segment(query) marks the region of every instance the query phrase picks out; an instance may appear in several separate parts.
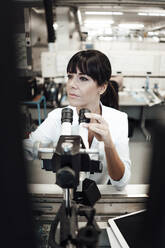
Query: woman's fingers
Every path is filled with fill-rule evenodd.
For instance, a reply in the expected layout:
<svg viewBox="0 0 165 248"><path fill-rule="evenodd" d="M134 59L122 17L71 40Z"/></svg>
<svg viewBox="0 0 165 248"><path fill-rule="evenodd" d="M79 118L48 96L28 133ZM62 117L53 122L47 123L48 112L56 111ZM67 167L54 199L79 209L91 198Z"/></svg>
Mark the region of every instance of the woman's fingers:
<svg viewBox="0 0 165 248"><path fill-rule="evenodd" d="M91 125L89 128L90 130L100 135L100 136L104 136L105 134L105 130L100 128L101 127L99 127L95 125Z"/></svg>
<svg viewBox="0 0 165 248"><path fill-rule="evenodd" d="M106 135L108 130L107 127L98 123L87 123L89 124L85 123L84 122L83 126L98 134L100 134L102 136Z"/></svg>
<svg viewBox="0 0 165 248"><path fill-rule="evenodd" d="M86 118L89 118L95 120L95 122L85 123L82 125L92 131L97 139L101 141L103 141L107 143L109 141L110 137L109 131L109 127L107 123L102 117L103 116L93 113L85 113Z"/></svg>
<svg viewBox="0 0 165 248"><path fill-rule="evenodd" d="M95 120L100 123L104 123L105 122L101 115L93 113L85 113L86 118L94 119Z"/></svg>

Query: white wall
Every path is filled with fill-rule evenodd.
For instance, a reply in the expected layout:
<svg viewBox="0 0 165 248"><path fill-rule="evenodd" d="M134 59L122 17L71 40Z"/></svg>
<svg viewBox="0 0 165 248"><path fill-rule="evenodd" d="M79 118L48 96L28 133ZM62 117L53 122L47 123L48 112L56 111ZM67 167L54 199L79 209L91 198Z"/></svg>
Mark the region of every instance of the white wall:
<svg viewBox="0 0 165 248"><path fill-rule="evenodd" d="M112 73L115 75L119 71L121 71L124 78L124 86L131 89L136 88L140 88L144 86L146 72L151 72L150 85L152 88L155 83L158 83L161 89L165 89L165 70L165 43L157 43L146 39L142 41L135 40L121 41L123 40L101 41L97 40L93 41L94 49L97 49L105 53L109 58L111 62L112 68ZM85 47L84 43L81 43L78 36L78 33L75 32L71 38L68 37L69 31L69 27L65 28L65 32L61 30L57 31L56 52L57 58L56 63L58 75L64 75L66 72L66 67L69 60L72 55ZM40 53L46 50L46 48L41 48L33 47L33 67L34 71L41 71ZM61 29L64 28L65 25L62 25ZM66 25L67 20L65 20ZM144 76L140 77L137 76ZM151 77L154 76L154 78Z"/></svg>
<svg viewBox="0 0 165 248"><path fill-rule="evenodd" d="M135 88L140 88L144 86L146 72L151 72L154 78L150 77L150 85L152 88L155 83L158 83L160 88L165 89L165 74L165 44L163 43L150 42L146 40L146 41L105 41L95 41L94 48L103 51L109 58L111 62L112 68L112 73L116 75L118 71L121 71L124 78L124 86L131 89ZM139 76L144 76L144 78L137 77ZM125 77L128 76L134 76L132 77Z"/></svg>

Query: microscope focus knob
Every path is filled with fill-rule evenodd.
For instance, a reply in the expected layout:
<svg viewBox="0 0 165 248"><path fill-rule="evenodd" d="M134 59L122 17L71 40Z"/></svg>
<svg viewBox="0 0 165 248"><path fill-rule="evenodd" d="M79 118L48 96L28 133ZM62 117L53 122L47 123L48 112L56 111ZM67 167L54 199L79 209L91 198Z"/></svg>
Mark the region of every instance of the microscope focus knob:
<svg viewBox="0 0 165 248"><path fill-rule="evenodd" d="M62 188L74 188L76 183L76 179L75 172L69 167L64 167L60 169L59 169L56 175L56 181L57 185L58 185Z"/></svg>

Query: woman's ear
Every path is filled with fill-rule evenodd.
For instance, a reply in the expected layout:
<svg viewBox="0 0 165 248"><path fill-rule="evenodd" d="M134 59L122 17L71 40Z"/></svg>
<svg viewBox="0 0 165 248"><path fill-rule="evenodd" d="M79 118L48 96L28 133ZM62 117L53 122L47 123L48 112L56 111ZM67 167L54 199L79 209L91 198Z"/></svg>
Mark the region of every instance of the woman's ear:
<svg viewBox="0 0 165 248"><path fill-rule="evenodd" d="M99 88L99 92L101 96L104 92L105 92L107 88L107 84L103 84L105 85L101 85Z"/></svg>

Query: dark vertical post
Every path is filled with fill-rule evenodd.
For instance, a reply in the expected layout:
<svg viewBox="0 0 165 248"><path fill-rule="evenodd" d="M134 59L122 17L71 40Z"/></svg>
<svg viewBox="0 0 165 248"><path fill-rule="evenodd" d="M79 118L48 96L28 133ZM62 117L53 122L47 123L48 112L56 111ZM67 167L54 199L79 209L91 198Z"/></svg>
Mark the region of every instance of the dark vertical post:
<svg viewBox="0 0 165 248"><path fill-rule="evenodd" d="M35 247L35 241L32 222L32 215L26 182L26 172L22 146L21 135L20 113L18 103L18 92L15 65L15 52L13 40L13 36L15 28L14 23L13 13L15 9L13 5L13 1L5 0L0 9L0 28L1 32L0 45L0 102L1 110L0 133L0 197L1 195L0 213L1 231L0 246L9 247Z"/></svg>

